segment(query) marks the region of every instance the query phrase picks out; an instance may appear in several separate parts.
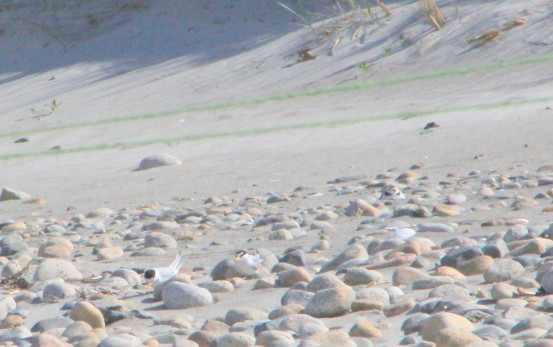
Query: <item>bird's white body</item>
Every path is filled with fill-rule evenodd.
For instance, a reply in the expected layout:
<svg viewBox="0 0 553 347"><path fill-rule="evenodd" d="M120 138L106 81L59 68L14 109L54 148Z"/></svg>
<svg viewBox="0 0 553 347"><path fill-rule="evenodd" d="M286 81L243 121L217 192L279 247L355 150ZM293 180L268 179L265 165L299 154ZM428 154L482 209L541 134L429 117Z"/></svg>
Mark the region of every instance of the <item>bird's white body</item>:
<svg viewBox="0 0 553 347"><path fill-rule="evenodd" d="M153 276L152 286L155 287L169 280L178 274L183 265L185 260L182 256L182 252L179 251L175 259L169 267L158 268L152 269L155 273L154 278Z"/></svg>
<svg viewBox="0 0 553 347"><path fill-rule="evenodd" d="M252 255L246 252L237 252L235 259L235 263L234 270L239 274L243 276L253 276L259 269L262 265L263 260L260 254Z"/></svg>

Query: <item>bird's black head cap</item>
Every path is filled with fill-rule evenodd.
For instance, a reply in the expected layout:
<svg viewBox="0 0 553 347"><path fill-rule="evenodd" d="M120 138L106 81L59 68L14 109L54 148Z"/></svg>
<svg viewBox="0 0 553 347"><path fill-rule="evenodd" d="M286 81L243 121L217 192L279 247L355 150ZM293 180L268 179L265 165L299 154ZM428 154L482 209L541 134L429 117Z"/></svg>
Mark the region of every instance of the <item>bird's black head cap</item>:
<svg viewBox="0 0 553 347"><path fill-rule="evenodd" d="M155 277L155 270L149 269L151 270L146 270L144 273L144 275L145 279L151 279Z"/></svg>

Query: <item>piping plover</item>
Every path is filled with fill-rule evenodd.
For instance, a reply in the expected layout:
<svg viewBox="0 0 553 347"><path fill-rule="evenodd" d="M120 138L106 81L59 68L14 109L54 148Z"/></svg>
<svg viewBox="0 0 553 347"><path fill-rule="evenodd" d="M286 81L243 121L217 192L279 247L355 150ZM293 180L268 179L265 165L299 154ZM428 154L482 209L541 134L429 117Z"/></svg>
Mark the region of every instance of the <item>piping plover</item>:
<svg viewBox="0 0 553 347"><path fill-rule="evenodd" d="M178 274L180 270L183 265L185 260L182 256L182 252L180 250L175 259L169 267L150 269L145 271L144 276L147 281L152 281L152 286L155 287L162 283L163 283L169 280L177 274Z"/></svg>
<svg viewBox="0 0 553 347"><path fill-rule="evenodd" d="M241 275L246 276L253 276L258 270L262 265L263 260L260 254L252 255L245 251L242 250L235 253L235 263L234 270Z"/></svg>
<svg viewBox="0 0 553 347"><path fill-rule="evenodd" d="M379 200L402 199L405 199L406 197L396 185L388 185L384 186L381 192L381 196L380 196Z"/></svg>

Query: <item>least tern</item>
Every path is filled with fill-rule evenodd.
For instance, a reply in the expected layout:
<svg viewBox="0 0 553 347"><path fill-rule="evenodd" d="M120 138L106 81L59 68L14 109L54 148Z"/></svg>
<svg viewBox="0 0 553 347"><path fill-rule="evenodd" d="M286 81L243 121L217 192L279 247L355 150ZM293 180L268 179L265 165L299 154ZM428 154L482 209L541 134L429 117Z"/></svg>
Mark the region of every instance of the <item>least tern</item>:
<svg viewBox="0 0 553 347"><path fill-rule="evenodd" d="M241 275L246 276L253 276L258 270L262 265L263 259L260 254L252 255L245 251L242 250L235 253L235 268L234 266L235 271Z"/></svg>
<svg viewBox="0 0 553 347"><path fill-rule="evenodd" d="M169 267L158 268L146 270L144 274L145 279L152 282L152 286L155 287L162 283L166 282L179 273L180 270L183 265L185 260L182 256L182 252L180 250L175 259Z"/></svg>
<svg viewBox="0 0 553 347"><path fill-rule="evenodd" d="M379 200L398 199L404 199L406 198L399 188L395 185L388 185L384 187L383 188Z"/></svg>

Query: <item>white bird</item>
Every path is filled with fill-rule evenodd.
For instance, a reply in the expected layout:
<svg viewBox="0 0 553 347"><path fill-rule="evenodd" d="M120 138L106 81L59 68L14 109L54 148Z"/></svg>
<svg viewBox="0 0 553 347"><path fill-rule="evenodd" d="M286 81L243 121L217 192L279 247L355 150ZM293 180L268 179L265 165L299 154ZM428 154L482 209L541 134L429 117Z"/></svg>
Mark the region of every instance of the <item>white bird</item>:
<svg viewBox="0 0 553 347"><path fill-rule="evenodd" d="M241 275L246 276L253 276L259 269L262 265L263 259L260 254L252 255L245 251L239 251L235 253L235 263L234 270Z"/></svg>
<svg viewBox="0 0 553 347"><path fill-rule="evenodd" d="M155 287L169 280L178 274L183 265L185 260L182 256L182 251L179 251L175 259L169 267L158 268L146 270L144 274L145 278L148 282L152 280L152 286Z"/></svg>
<svg viewBox="0 0 553 347"><path fill-rule="evenodd" d="M403 240L407 240L411 238L416 235L416 231L410 228L404 227L390 227L385 229L388 230L393 231L392 234L387 235L387 239L397 238Z"/></svg>
<svg viewBox="0 0 553 347"><path fill-rule="evenodd" d="M381 192L381 196L380 196L379 200L400 199L406 199L406 197L396 185L388 185L384 186Z"/></svg>

